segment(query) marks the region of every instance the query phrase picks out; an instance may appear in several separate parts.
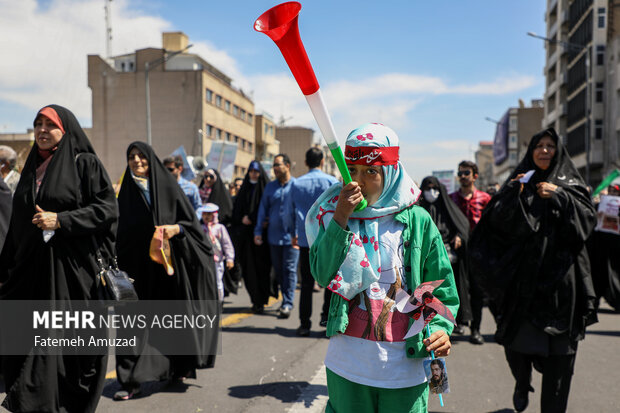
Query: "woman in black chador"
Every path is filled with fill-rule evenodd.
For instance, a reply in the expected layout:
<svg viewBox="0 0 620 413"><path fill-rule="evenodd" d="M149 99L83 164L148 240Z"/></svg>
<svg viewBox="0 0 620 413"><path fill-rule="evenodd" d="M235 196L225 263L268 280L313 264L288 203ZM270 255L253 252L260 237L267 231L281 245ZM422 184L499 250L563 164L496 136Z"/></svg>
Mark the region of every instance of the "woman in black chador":
<svg viewBox="0 0 620 413"><path fill-rule="evenodd" d="M174 178L165 168L149 146L142 142L133 142L127 149L128 164L118 196L119 212L118 242L117 246L119 267L129 273L135 280L134 286L140 300L173 300L186 303L185 313L215 314L217 310L217 289L212 247L200 225L191 204ZM187 377L196 377L195 368L213 367L217 348L217 330L209 331L196 329L191 337L177 337L182 341L196 344L196 354L192 356L174 356L158 353L152 341L145 344L149 349L143 349L142 355L116 356L117 377L123 388L113 396L117 400L127 400L139 392L141 382L170 379L181 380ZM153 262L149 255L149 248L156 226L164 228L164 238L169 238L174 275L168 276L163 265ZM146 332L141 338L151 337L156 331Z"/></svg>
<svg viewBox="0 0 620 413"><path fill-rule="evenodd" d="M469 221L449 196L446 187L434 176L425 177L421 184L422 195L419 199L418 204L428 211L439 231L451 262L460 301L459 311L456 319L458 324L453 333L463 334L463 326L472 320L472 314L469 290L469 283L467 273L467 243L469 235Z"/></svg>
<svg viewBox="0 0 620 413"><path fill-rule="evenodd" d="M513 398L515 409L522 412L528 405L528 391L533 391L530 384L532 364L542 373L541 412L562 412L566 410L578 341L584 338L586 326L596 322L595 300L585 242L595 225L595 212L586 186L554 130L548 129L533 136L524 158L486 208L470 239L469 251L472 270L493 304L497 324L496 341L504 346L507 360L516 382Z"/></svg>
<svg viewBox="0 0 620 413"><path fill-rule="evenodd" d="M274 286L274 280L271 276L271 264L268 243L264 242L260 247L253 243L254 232L260 202L265 185L269 182L267 175L259 162L255 160L250 163L241 188L235 199L232 217L232 236L236 254L241 265L242 273L245 285L253 305L252 310L257 313L262 313L270 295L277 295L277 286ZM263 240L267 235L265 230Z"/></svg>
<svg viewBox="0 0 620 413"><path fill-rule="evenodd" d="M204 172L199 185L199 191L201 199L203 205L210 202L219 206L218 217L219 223L229 227L232 213L233 203L230 195L219 173L216 169L209 169Z"/></svg>
<svg viewBox="0 0 620 413"><path fill-rule="evenodd" d="M114 236L118 212L113 187L106 172L74 115L68 109L55 105L51 105L39 110L34 122L35 142L25 164L13 201L13 212L7 237L0 259L0 300L46 300L64 306L56 309L71 310L71 302L80 301L92 308L96 307L98 297L95 277L99 270L96 259L96 247L100 251L103 259L109 263L114 250ZM27 356L5 356L2 363L7 395L2 406L13 412L94 412L103 389L108 356L43 355L38 350L26 351ZM49 240L44 242L44 233Z"/></svg>

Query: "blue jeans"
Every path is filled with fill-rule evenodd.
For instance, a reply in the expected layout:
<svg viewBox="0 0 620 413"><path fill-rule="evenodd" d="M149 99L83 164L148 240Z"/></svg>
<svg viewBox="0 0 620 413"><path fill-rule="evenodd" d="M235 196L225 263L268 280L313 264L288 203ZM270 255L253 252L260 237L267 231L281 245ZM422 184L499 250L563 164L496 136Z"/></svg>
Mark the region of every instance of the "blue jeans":
<svg viewBox="0 0 620 413"><path fill-rule="evenodd" d="M282 303L282 307L292 309L297 280L297 268L299 256L299 249L295 249L290 245L270 245L270 249L272 264L278 281L280 285L281 292L283 297Z"/></svg>

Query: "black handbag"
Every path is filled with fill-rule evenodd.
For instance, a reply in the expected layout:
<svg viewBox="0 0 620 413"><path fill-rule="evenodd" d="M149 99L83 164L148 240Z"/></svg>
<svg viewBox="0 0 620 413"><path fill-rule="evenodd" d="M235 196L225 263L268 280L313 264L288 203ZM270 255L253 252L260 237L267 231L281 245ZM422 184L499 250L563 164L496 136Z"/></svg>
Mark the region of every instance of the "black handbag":
<svg viewBox="0 0 620 413"><path fill-rule="evenodd" d="M97 275L97 279L102 299L108 301L135 301L139 299L133 285L133 281L126 272L118 268L116 257L113 258L113 265L106 268L103 262L103 258L98 248L96 248L96 258L100 271Z"/></svg>

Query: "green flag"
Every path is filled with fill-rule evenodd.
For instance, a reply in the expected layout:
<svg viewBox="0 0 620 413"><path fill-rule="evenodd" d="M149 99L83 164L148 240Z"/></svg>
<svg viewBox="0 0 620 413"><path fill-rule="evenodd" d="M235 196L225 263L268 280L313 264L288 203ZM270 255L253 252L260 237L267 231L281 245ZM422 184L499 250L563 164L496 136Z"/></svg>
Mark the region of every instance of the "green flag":
<svg viewBox="0 0 620 413"><path fill-rule="evenodd" d="M620 176L620 172L617 168L609 174L608 175L595 190L592 195L593 197L597 195L605 188L610 185L611 182L619 176Z"/></svg>

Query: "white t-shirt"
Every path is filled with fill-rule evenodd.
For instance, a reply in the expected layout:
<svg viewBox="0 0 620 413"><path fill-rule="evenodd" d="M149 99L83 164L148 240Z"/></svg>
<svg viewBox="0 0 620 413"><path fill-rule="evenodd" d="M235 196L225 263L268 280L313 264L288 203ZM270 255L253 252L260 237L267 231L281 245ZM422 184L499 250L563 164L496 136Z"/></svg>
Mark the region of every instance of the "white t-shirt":
<svg viewBox="0 0 620 413"><path fill-rule="evenodd" d="M408 358L406 354L406 346L404 341L393 342L368 340L341 334L331 336L325 360L326 367L343 378L356 383L374 387L395 389L415 386L427 381L422 358ZM371 298L382 300L391 284L396 281L396 268L404 275L404 269L402 237L403 224L394 220L392 216L379 218L379 250L381 258L381 273L380 280L369 287L366 294ZM364 300L360 300L360 307L365 309ZM406 288L404 278L402 288ZM392 311L397 311L393 305Z"/></svg>

